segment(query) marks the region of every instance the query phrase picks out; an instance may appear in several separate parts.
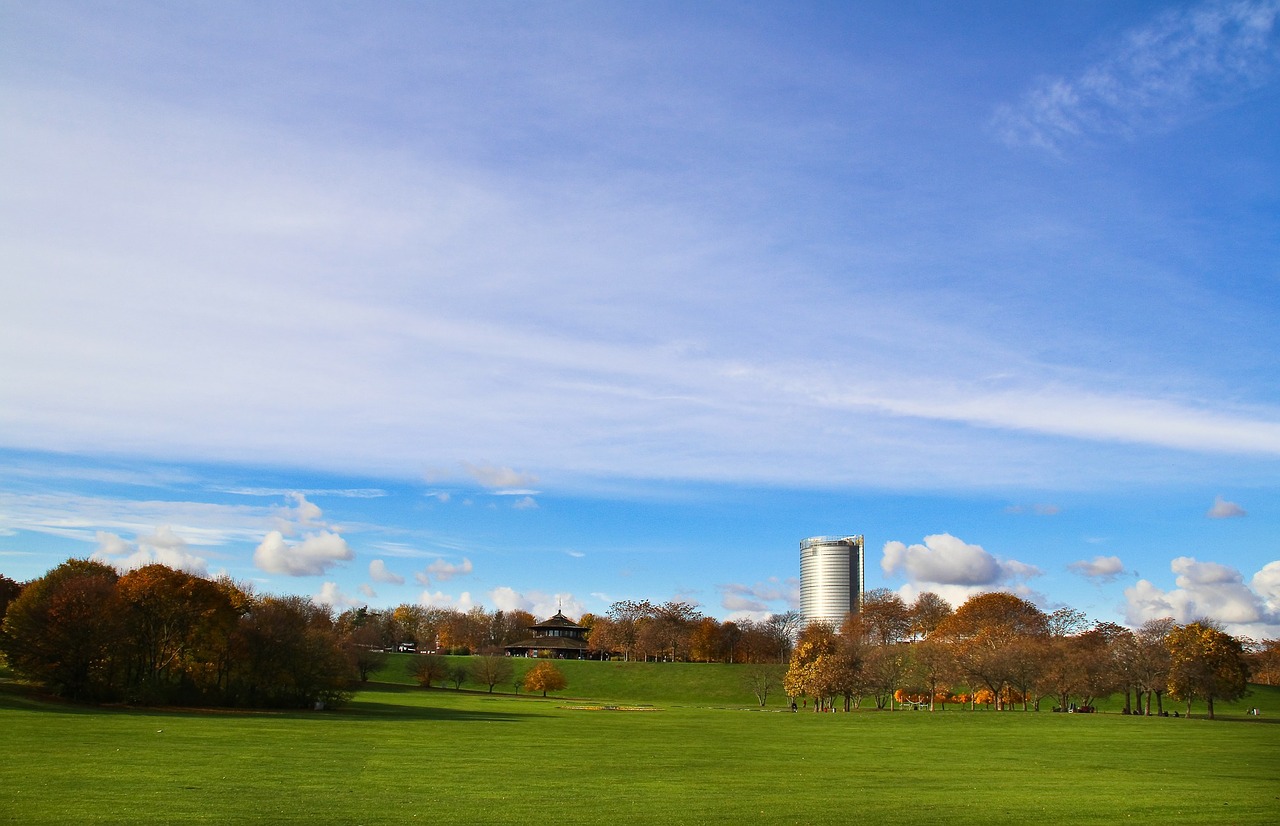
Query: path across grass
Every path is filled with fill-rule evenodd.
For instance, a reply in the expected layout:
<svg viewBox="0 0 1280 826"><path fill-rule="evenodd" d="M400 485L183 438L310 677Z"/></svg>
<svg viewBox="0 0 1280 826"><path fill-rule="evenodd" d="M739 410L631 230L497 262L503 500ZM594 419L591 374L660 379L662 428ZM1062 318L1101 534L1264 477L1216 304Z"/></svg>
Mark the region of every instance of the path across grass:
<svg viewBox="0 0 1280 826"><path fill-rule="evenodd" d="M375 683L341 711L296 713L212 713L80 708L42 702L0 685L0 821L31 823L510 823L514 824L665 823L1274 823L1280 807L1280 726L1257 720L1136 719L1112 714L866 712L822 715L758 709L659 704L651 711L598 710L609 703L503 696Z"/></svg>

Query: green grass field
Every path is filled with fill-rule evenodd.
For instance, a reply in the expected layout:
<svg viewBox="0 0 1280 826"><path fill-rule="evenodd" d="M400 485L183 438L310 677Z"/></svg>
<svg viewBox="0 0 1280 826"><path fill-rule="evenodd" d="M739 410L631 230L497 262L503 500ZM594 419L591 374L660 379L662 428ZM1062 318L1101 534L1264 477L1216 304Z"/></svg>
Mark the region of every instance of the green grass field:
<svg viewBox="0 0 1280 826"><path fill-rule="evenodd" d="M820 714L753 709L750 695L696 702L696 685L711 682L730 695L735 670L716 666L656 664L635 671L667 668L666 680L606 663L565 663L570 689L548 700L373 682L344 709L319 713L212 713L80 708L40 700L0 683L0 821L28 823L304 822L309 823L846 823L1274 823L1280 807L1280 724L1280 689L1260 689L1217 721L1046 713L923 712ZM653 708L633 711L609 710L571 695ZM1244 717L1243 708L1255 705L1264 711L1258 719ZM398 679L399 661L390 664L384 676Z"/></svg>

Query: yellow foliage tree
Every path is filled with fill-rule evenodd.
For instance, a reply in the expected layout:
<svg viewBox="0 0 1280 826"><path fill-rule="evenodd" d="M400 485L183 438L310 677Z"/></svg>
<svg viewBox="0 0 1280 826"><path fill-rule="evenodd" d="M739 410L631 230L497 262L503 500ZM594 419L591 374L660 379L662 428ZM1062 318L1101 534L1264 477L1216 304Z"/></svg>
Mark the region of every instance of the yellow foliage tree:
<svg viewBox="0 0 1280 826"><path fill-rule="evenodd" d="M537 664L524 676L523 685L527 691L541 691L544 698L548 691L559 691L567 687L567 681L563 674L551 662L543 661Z"/></svg>

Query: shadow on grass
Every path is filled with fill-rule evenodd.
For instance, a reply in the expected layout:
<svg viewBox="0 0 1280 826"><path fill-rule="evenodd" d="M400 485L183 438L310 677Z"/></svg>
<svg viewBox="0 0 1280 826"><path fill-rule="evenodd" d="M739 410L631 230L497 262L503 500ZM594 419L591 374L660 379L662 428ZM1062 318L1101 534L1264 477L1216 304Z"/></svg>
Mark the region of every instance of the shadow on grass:
<svg viewBox="0 0 1280 826"><path fill-rule="evenodd" d="M121 704L81 704L41 693L32 686L0 679L0 709L69 715L94 716L109 715L127 717L217 717L249 719L263 717L286 718L305 720L402 723L412 721L461 722L518 722L543 715L520 712L471 710L423 705L410 702L380 701L378 695L417 695L424 700L430 697L422 688L381 684L365 689L365 693L373 695L370 699L356 699L339 707L320 712L294 709L193 708L132 706Z"/></svg>

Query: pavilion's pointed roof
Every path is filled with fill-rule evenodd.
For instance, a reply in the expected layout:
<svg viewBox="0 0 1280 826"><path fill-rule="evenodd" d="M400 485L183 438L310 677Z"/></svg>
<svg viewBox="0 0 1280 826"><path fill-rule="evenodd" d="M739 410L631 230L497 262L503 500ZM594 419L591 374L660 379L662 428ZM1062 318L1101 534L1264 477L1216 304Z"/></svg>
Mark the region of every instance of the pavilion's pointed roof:
<svg viewBox="0 0 1280 826"><path fill-rule="evenodd" d="M586 630L585 626L578 625L564 615L559 609L555 615L539 623L529 626L530 630L538 631L546 629L569 629Z"/></svg>

